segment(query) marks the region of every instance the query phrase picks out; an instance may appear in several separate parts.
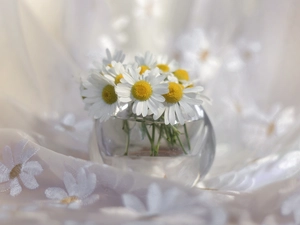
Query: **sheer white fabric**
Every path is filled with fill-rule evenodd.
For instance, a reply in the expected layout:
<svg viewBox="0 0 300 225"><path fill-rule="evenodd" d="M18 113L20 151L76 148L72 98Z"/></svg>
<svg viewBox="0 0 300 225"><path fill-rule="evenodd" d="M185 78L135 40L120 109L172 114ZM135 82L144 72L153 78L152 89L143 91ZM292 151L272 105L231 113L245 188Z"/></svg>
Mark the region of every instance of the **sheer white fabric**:
<svg viewBox="0 0 300 225"><path fill-rule="evenodd" d="M0 4L0 154L0 224L266 224L300 224L300 168L299 135L300 127L298 89L300 82L300 43L300 2L296 0L233 1L201 0L175 1L117 0L111 1L97 0L76 1L30 0L19 1L3 0ZM135 173L125 173L105 165L89 161L89 143L93 122L87 115L80 95L79 82L81 76L85 76L92 59L102 57L106 48L123 49L129 56L146 50L178 58L183 65L190 66L191 75L205 85L206 93L213 98L213 104L206 107L217 134L217 153L213 167L205 179L194 188L189 188L167 180L148 177ZM196 48L198 37L208 42Z"/></svg>

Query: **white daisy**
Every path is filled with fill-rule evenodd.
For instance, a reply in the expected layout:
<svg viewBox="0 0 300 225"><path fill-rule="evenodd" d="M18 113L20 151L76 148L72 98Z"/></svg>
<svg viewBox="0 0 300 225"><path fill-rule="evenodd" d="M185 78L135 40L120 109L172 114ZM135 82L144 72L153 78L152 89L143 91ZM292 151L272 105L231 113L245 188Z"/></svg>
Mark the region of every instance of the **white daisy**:
<svg viewBox="0 0 300 225"><path fill-rule="evenodd" d="M164 107L160 109L158 114L154 115L154 119L157 120L164 112L164 120L165 124L169 124L173 125L178 122L183 125L186 121L196 116L196 108L193 106L202 104L204 100L205 101L209 99L199 92L203 91L203 87L199 86L193 87L185 87L177 82L171 81L170 80L169 84L169 92L163 95L165 99Z"/></svg>
<svg viewBox="0 0 300 225"><path fill-rule="evenodd" d="M104 75L105 77L115 83L116 86L120 82L123 77L123 74L128 74L126 67L122 64L123 63L113 61L111 64L111 69L110 67L107 71L107 74ZM107 75L108 74L110 75Z"/></svg>
<svg viewBox="0 0 300 225"><path fill-rule="evenodd" d="M269 113L266 113L258 110L253 112L253 115L248 115L244 120L242 126L242 139L244 143L250 149L254 152L253 150L256 150L258 155L262 156L267 155L271 151L275 152L279 148L281 147L280 143L284 140L283 138L288 136L292 131L291 129L295 122L295 109L292 107L283 108L279 105L274 105L271 109Z"/></svg>
<svg viewBox="0 0 300 225"><path fill-rule="evenodd" d="M135 60L139 67L141 67L140 74L143 74L145 71L153 69L156 67L157 61L156 57L151 53L147 51L144 55L145 56L135 56Z"/></svg>
<svg viewBox="0 0 300 225"><path fill-rule="evenodd" d="M167 56L158 56L157 59L157 63L156 67L158 67L162 73L167 73L174 72L178 67L178 63L174 60L169 60Z"/></svg>
<svg viewBox="0 0 300 225"><path fill-rule="evenodd" d="M82 85L81 94L86 105L86 109L88 109L90 115L94 117L94 119L98 119L102 122L107 120L118 111L118 98L115 92L115 82L110 79L108 79L104 76L100 75L92 74L87 81L82 81Z"/></svg>
<svg viewBox="0 0 300 225"><path fill-rule="evenodd" d="M39 162L35 161L28 161L38 150L31 147L29 148L25 148L29 140L24 140L17 144L16 149L15 147L13 152L10 146L6 146L2 152L2 156L3 162L0 162L0 191L5 191L10 189L10 195L15 196L21 193L22 189L21 184L20 186L19 180L21 180L26 188L31 189L36 189L39 185L36 180L35 176L40 174L43 170Z"/></svg>
<svg viewBox="0 0 300 225"><path fill-rule="evenodd" d="M146 72L142 75L139 74L139 69L133 68L129 68L129 74L124 74L124 79L121 79L121 83L116 86L116 93L118 94L120 102L128 103L133 102L132 108L132 112L137 115L141 115L144 117L153 113L154 115L158 113L158 108L163 107L164 98L161 94L166 94L168 91L168 83L162 83L166 77L164 75L160 75L158 69L150 70Z"/></svg>
<svg viewBox="0 0 300 225"><path fill-rule="evenodd" d="M76 179L72 174L68 172L64 172L64 179L63 179L66 190L58 187L50 187L45 190L45 194L47 198L55 200L55 203L59 204L56 206L66 206L69 208L79 208L83 205L87 205L91 204L95 202L99 199L99 194L92 194L96 187L97 181L95 173L87 173L84 168L80 168L77 174Z"/></svg>
<svg viewBox="0 0 300 225"><path fill-rule="evenodd" d="M111 65L111 64L113 61L117 62L121 62L121 63L123 62L125 58L125 53L124 55L122 51L119 51L121 50L115 52L113 56L112 56L110 51L108 50L110 49L106 49L106 52L107 58L104 58L102 61L105 66Z"/></svg>
<svg viewBox="0 0 300 225"><path fill-rule="evenodd" d="M216 41L214 36L210 37L201 29L197 29L190 33L180 38L178 42L178 49L182 52L183 56L183 60L182 64L185 68L189 68L194 76L200 76L202 82L213 78L219 68L221 64L221 54L220 50L215 43Z"/></svg>

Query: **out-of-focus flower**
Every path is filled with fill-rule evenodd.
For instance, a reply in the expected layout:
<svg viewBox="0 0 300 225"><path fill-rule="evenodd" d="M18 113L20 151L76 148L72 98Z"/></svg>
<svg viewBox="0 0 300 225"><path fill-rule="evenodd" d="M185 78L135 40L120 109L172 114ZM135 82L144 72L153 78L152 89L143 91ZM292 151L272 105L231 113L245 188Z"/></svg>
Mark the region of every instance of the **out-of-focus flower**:
<svg viewBox="0 0 300 225"><path fill-rule="evenodd" d="M188 34L186 34L179 38L177 45L177 47L181 53L182 57L182 66L189 69L191 74L195 77L199 78L203 82L207 81L214 77L215 74L221 65L220 48L219 49L215 42L215 37L210 37L203 31L205 30L197 29L192 32Z"/></svg>

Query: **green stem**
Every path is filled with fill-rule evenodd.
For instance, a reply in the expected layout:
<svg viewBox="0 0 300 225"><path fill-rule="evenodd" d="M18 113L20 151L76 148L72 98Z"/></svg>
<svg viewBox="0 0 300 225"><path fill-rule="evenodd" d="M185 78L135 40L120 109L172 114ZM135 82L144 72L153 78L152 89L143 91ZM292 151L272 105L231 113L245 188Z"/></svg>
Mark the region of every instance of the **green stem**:
<svg viewBox="0 0 300 225"><path fill-rule="evenodd" d="M190 142L187 129L186 126L186 124L184 124L184 130L187 142L187 144L190 151L191 149Z"/></svg>
<svg viewBox="0 0 300 225"><path fill-rule="evenodd" d="M127 134L126 145L125 151L124 155L126 155L127 157L129 148L130 140L130 131L129 127L128 122L127 120L123 120L123 129L126 133Z"/></svg>
<svg viewBox="0 0 300 225"><path fill-rule="evenodd" d="M179 142L180 145L185 154L187 154L187 153L179 137L179 135L180 134L176 133L176 137Z"/></svg>
<svg viewBox="0 0 300 225"><path fill-rule="evenodd" d="M152 155L155 155L155 145L154 147L155 139L155 125L153 122L152 127L152 140L151 147Z"/></svg>
<svg viewBox="0 0 300 225"><path fill-rule="evenodd" d="M142 126L143 126L147 136L150 142L151 146L151 156L153 153L153 146L152 148L153 144L153 141L150 135L146 125L145 122L142 122Z"/></svg>
<svg viewBox="0 0 300 225"><path fill-rule="evenodd" d="M158 154L158 150L160 145L160 141L162 137L163 130L163 126L165 125L161 124L160 127L159 136L156 147L155 146L155 150L154 155L157 156Z"/></svg>

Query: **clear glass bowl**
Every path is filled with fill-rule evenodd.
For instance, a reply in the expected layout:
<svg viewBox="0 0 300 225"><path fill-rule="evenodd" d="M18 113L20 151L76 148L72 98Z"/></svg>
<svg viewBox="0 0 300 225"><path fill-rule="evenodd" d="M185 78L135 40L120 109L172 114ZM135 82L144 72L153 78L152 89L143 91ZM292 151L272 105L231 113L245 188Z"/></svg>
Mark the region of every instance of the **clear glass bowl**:
<svg viewBox="0 0 300 225"><path fill-rule="evenodd" d="M100 123L97 119L95 122L94 133L90 150L90 154L91 160L98 161L102 161L107 164L125 171L133 171L156 177L159 177L176 181L188 186L193 186L207 174L212 164L215 153L215 137L212 125L208 117L203 108L199 106L195 106L197 114L191 121L187 122L185 127L179 124L174 125L180 133L180 145L178 141L174 145L170 145L170 141L167 141L165 137L169 136L165 132L159 142L158 152L156 156L152 156L150 140L149 142L144 130L140 128L144 126L138 117L138 119L124 116L120 117L113 117L106 122ZM159 138L160 127L162 123L154 123L150 120L145 122L148 132L152 134L153 125L155 127L154 132L156 143ZM128 120L128 125L130 129L130 140L128 141L128 135L124 130L124 119ZM125 155L128 144L128 154Z"/></svg>

